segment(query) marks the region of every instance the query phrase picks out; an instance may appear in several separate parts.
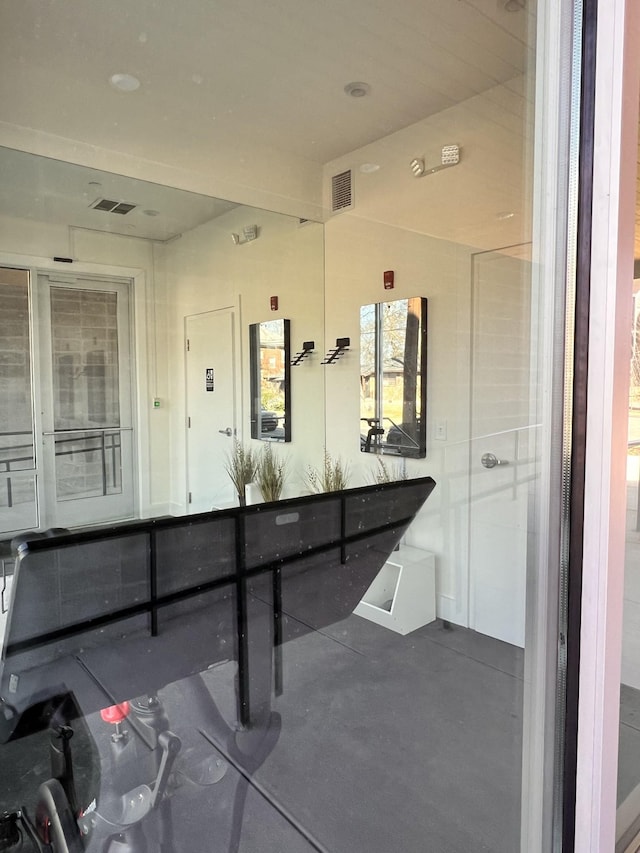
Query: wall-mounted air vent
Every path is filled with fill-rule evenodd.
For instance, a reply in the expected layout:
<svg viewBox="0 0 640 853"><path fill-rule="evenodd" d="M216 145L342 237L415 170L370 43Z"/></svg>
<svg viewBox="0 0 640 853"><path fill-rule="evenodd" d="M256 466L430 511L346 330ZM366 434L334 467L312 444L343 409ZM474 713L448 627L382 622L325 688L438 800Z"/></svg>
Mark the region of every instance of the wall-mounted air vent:
<svg viewBox="0 0 640 853"><path fill-rule="evenodd" d="M353 207L353 199L352 176L351 170L348 170L333 176L331 185L332 197L331 209L333 213L349 209Z"/></svg>
<svg viewBox="0 0 640 853"><path fill-rule="evenodd" d="M90 205L91 208L105 212L108 212L123 215L127 214L137 206L129 203L115 201L102 198Z"/></svg>

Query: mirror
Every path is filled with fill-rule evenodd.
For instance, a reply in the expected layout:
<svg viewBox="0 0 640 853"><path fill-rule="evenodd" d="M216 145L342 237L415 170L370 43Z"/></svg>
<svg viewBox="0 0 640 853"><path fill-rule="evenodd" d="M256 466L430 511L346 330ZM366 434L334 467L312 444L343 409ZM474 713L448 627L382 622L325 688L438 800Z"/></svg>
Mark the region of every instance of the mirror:
<svg viewBox="0 0 640 853"><path fill-rule="evenodd" d="M427 336L427 300L421 296L362 306L360 314L360 448L362 452L421 458L426 456L426 376Z"/></svg>
<svg viewBox="0 0 640 853"><path fill-rule="evenodd" d="M0 456L0 532L7 537L42 520L42 527L98 524L112 519L202 512L231 504L237 498L225 467L234 438L246 442L251 434L250 325L282 315L270 313L270 297L277 293L289 319L322 349L324 342L324 228L317 222L0 147L0 267L22 270L24 299L12 309L21 323L22 369L6 368L12 399L24 399L28 410L39 414L25 426L18 406L5 406L0 416L4 436ZM120 420L113 440L113 425L93 424L91 442L69 435L57 436L54 403L57 396L69 406L74 388L67 389L71 338L61 341L58 328L67 329L65 313L51 308L68 303L71 290L94 317L95 293L109 293L118 306L117 329L108 329L115 343L102 346L98 332L92 332L86 352L104 351L107 365L113 351L119 353L117 388ZM292 406L282 384L279 402L272 401L264 408L278 417L270 439L280 441L291 472L299 472L325 442L324 369L315 358L298 368L304 379L296 384ZM70 469L84 490L75 500L59 500ZM44 449L18 472L15 458L27 455L14 447L33 444ZM96 354L75 378L79 383L96 370ZM5 306L16 300L9 282L0 283ZM288 347L288 323L281 322L280 345ZM31 350L40 353L36 363L30 361ZM301 488L291 475L290 490ZM98 453L106 464L95 466ZM116 213L108 201L122 208Z"/></svg>
<svg viewBox="0 0 640 853"><path fill-rule="evenodd" d="M286 319L277 319L250 325L250 373L251 395L251 438L263 440L287 442L291 441L290 378L290 321Z"/></svg>

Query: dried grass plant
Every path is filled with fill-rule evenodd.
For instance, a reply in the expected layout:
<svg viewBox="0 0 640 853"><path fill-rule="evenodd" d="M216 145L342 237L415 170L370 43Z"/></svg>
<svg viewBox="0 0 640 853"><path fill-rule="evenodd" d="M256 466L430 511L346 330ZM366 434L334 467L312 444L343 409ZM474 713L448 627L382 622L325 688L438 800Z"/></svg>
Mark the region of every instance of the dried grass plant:
<svg viewBox="0 0 640 853"><path fill-rule="evenodd" d="M347 463L343 463L340 458L333 459L330 453L325 450L324 455L323 465L320 471L311 467L307 469L307 482L312 492L330 492L343 490L347 488L350 471Z"/></svg>
<svg viewBox="0 0 640 853"><path fill-rule="evenodd" d="M235 440L232 453L228 455L225 468L231 479L236 491L240 505L244 506L246 502L245 488L249 483L254 482L257 468L257 460L251 448L246 448L237 440Z"/></svg>
<svg viewBox="0 0 640 853"><path fill-rule="evenodd" d="M408 475L405 462L396 462L389 464L385 462L382 456L376 456L377 469L374 473L374 483L379 484L408 480Z"/></svg>
<svg viewBox="0 0 640 853"><path fill-rule="evenodd" d="M261 456L257 465L255 480L260 489L263 499L267 502L280 500L286 474L286 462L280 459L269 444L263 446Z"/></svg>

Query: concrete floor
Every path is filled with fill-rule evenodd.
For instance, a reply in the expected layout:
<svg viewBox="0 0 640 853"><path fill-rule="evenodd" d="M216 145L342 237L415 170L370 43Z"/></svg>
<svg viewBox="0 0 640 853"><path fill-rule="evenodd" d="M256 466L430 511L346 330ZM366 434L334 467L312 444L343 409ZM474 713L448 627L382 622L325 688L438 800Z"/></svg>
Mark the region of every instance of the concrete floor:
<svg viewBox="0 0 640 853"><path fill-rule="evenodd" d="M471 850L513 853L519 846L522 722L522 650L464 629L448 628L438 621L403 638L358 617L351 617L321 634L310 634L284 647L285 691L275 706L283 716L282 734L276 747L257 775L329 851L463 853Z"/></svg>
<svg viewBox="0 0 640 853"><path fill-rule="evenodd" d="M281 718L281 732L261 766L251 774L256 785L247 787L232 767L219 785L176 793L172 800L176 852L303 853L314 850L348 853L467 853L471 850L513 853L519 846L522 701L522 651L465 629L447 628L439 621L403 637L354 615L328 629L299 637L283 646L284 692L271 706ZM46 772L45 740L42 736L21 740L0 756L0 808L11 807L18 765L31 792L37 787L37 773ZM232 719L235 663L203 676L221 712ZM196 732L198 723L191 725L178 682L162 691L171 722ZM108 744L96 715L88 721L102 755L109 754ZM232 811L242 788L245 799L234 848ZM203 745L186 737L184 747L198 754Z"/></svg>

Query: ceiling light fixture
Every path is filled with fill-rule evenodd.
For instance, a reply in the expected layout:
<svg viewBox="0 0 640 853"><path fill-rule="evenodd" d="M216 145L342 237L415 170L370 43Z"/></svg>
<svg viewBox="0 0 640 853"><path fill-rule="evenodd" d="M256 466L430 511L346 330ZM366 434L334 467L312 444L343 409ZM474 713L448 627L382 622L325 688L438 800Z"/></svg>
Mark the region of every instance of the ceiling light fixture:
<svg viewBox="0 0 640 853"><path fill-rule="evenodd" d="M115 73L108 79L113 88L123 92L129 93L137 90L140 86L140 80L132 75L127 73Z"/></svg>
<svg viewBox="0 0 640 853"><path fill-rule="evenodd" d="M441 153L441 164L431 167L426 167L424 158L415 158L411 160L409 165L414 177L418 178L438 172L456 165L460 162L460 147L457 145L447 145L442 148Z"/></svg>
<svg viewBox="0 0 640 853"><path fill-rule="evenodd" d="M243 227L243 235L242 239L238 233L232 233L231 236L232 240L235 245L242 245L246 243L254 241L258 238L258 229L257 225L249 225Z"/></svg>
<svg viewBox="0 0 640 853"><path fill-rule="evenodd" d="M355 98L361 98L366 96L370 93L371 89L370 85L365 82L349 82L344 88L344 92L348 95Z"/></svg>
<svg viewBox="0 0 640 853"><path fill-rule="evenodd" d="M375 163L364 163L360 165L359 169L361 173L368 174L374 173L380 169L380 165Z"/></svg>

